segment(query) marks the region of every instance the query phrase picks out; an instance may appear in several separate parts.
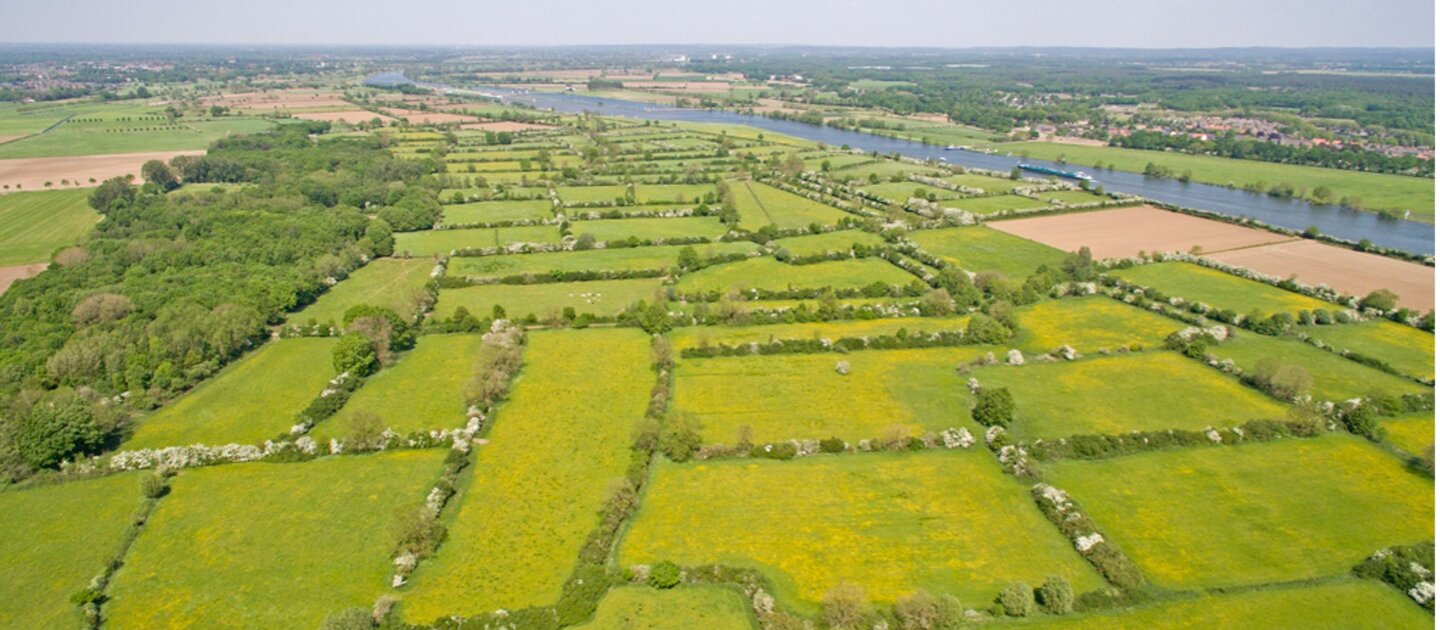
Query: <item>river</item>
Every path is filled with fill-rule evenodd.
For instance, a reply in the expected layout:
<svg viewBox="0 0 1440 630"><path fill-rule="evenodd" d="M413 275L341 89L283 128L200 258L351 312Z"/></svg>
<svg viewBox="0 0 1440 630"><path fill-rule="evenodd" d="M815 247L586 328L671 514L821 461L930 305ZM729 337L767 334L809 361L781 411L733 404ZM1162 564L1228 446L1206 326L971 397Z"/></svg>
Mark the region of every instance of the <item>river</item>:
<svg viewBox="0 0 1440 630"><path fill-rule="evenodd" d="M1215 185L1146 177L1141 174L1115 170L1085 170L1107 191L1125 193L1180 206L1235 216L1251 217L1272 225L1302 230L1314 226L1327 235L1358 241L1367 239L1378 245L1419 254L1434 254L1435 229L1433 225L1408 220L1384 218L1338 206L1283 199ZM896 153L921 160L936 159L963 166L1008 172L1022 161L1019 157L964 150L948 150L942 147L848 130L720 110L677 108L668 106L559 93L524 92L489 86L476 90L460 90L441 85L420 84L436 90L496 96L503 100L566 113L590 112L603 115L689 122L745 125L836 146L845 146L885 154ZM1075 166L1028 158L1026 163L1074 171ZM371 78L380 82L405 82L402 74L389 73Z"/></svg>

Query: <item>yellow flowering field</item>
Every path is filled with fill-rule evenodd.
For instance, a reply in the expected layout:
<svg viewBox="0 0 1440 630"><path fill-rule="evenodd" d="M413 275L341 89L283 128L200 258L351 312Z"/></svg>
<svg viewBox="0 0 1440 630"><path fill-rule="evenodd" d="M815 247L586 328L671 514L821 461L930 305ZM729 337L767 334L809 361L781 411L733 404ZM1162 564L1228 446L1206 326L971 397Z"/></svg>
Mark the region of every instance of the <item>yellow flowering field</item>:
<svg viewBox="0 0 1440 630"><path fill-rule="evenodd" d="M738 345L751 342L764 343L775 340L798 339L831 339L869 337L895 334L902 329L911 334L964 330L969 321L969 316L955 317L934 317L891 318L868 320L839 320L826 322L743 326L699 326L679 328L670 332L669 336L675 350L718 345Z"/></svg>
<svg viewBox="0 0 1440 630"><path fill-rule="evenodd" d="M836 289L858 289L878 282L889 285L904 286L917 281L916 277L883 260L876 258L837 260L805 265L793 265L780 262L770 256L713 266L681 277L676 288L682 293L752 289L779 291L793 288L801 289L830 287Z"/></svg>
<svg viewBox="0 0 1440 630"><path fill-rule="evenodd" d="M1356 628L1412 628L1417 630L1434 628L1435 619L1396 589L1381 582L1347 579L1339 582L1310 586L1258 590L1229 594L1205 595L1166 602L1122 612L1108 612L1046 620L1046 627L1106 630L1117 628L1143 628L1161 630L1212 630L1218 628L1301 628L1312 630L1350 630Z"/></svg>
<svg viewBox="0 0 1440 630"><path fill-rule="evenodd" d="M1012 346L1030 352L1051 352L1065 344L1082 353L1091 353L1103 348L1114 349L1140 344L1146 348L1160 348L1168 335L1185 327L1184 323L1103 296L1043 301L1016 309L1019 328Z"/></svg>
<svg viewBox="0 0 1440 630"><path fill-rule="evenodd" d="M1157 586L1188 589L1298 580L1342 574L1379 548L1428 540L1433 537L1434 484L1405 470L1402 462L1354 436L1336 434L1314 439L1297 439L1223 447L1146 453L1099 461L1064 461L1048 466L1047 482L1070 493L1111 541L1119 546Z"/></svg>
<svg viewBox="0 0 1440 630"><path fill-rule="evenodd" d="M434 560L422 564L414 576L413 590L404 594L404 617L414 624L453 614L473 615L499 608L513 609L555 603L585 539L598 522L596 514L608 497L608 489L627 469L633 426L644 414L655 375L649 368L649 339L633 327L576 331L530 332L524 366L509 400L496 411L486 445L477 447L475 464L467 470L456 510L446 510L451 533Z"/></svg>
<svg viewBox="0 0 1440 630"><path fill-rule="evenodd" d="M1382 419L1381 424L1385 432L1385 439L1410 454L1419 456L1435 444L1434 413L1427 411L1400 415L1390 418Z"/></svg>
<svg viewBox="0 0 1440 630"><path fill-rule="evenodd" d="M1064 576L1079 593L1103 586L1103 581L1033 505L1027 487L1002 473L982 447L961 451L935 451L815 457L785 462L769 460L730 460L682 465L658 463L638 514L620 545L620 565L670 560L683 565L714 563L755 568L770 577L782 602L811 610L829 589L844 581L861 585L872 599L885 603L919 589L956 595L966 606L983 607L1011 580L1039 584L1048 575Z"/></svg>

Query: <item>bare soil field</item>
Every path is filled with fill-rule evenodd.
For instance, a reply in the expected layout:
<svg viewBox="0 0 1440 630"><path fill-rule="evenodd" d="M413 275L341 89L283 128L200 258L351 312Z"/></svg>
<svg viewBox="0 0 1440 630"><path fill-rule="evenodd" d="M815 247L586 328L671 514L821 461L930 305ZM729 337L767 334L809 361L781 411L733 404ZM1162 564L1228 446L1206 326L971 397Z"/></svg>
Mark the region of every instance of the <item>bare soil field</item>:
<svg viewBox="0 0 1440 630"><path fill-rule="evenodd" d="M349 124L355 124L372 120L378 118L383 122L388 123L394 120L393 118L365 110L345 110L343 111L300 113L292 115L296 119L336 122L343 122Z"/></svg>
<svg viewBox="0 0 1440 630"><path fill-rule="evenodd" d="M1132 256L1142 251L1189 252L1197 246L1206 254L1293 240L1289 237L1257 229L1243 227L1168 211L1150 205L1099 211L989 222L991 228L1067 251L1074 251L1087 245L1096 258L1111 258Z"/></svg>
<svg viewBox="0 0 1440 630"><path fill-rule="evenodd" d="M69 187L80 187L93 186L106 179L131 173L139 180L141 167L147 160L158 159L167 162L177 155L204 155L204 150L115 154L68 157L0 159L0 187L8 185L8 189L0 188L0 193L21 190L44 190L46 181L53 182L52 188L62 188L61 180L68 179L71 183Z"/></svg>
<svg viewBox="0 0 1440 630"><path fill-rule="evenodd" d="M459 122L464 123L475 123L476 117L457 114L440 112L424 112L391 108L383 108L382 111L394 117L408 120L411 124L443 124Z"/></svg>
<svg viewBox="0 0 1440 630"><path fill-rule="evenodd" d="M519 132L537 130L548 130L556 128L550 125L510 121L497 121L495 122L474 123L461 125L461 129L470 130L476 130L492 132Z"/></svg>
<svg viewBox="0 0 1440 630"><path fill-rule="evenodd" d="M1311 285L1323 284L1347 294L1363 296L1376 289L1384 288L1398 293L1400 305L1424 312L1434 307L1435 269L1423 265L1356 251L1309 240L1302 240L1218 253L1207 257L1229 264L1244 267L1270 275L1285 278L1293 275L1298 282Z"/></svg>
<svg viewBox="0 0 1440 630"><path fill-rule="evenodd" d="M35 276L48 267L48 263L38 263L34 264L5 267L0 267L0 294L3 294L15 281Z"/></svg>

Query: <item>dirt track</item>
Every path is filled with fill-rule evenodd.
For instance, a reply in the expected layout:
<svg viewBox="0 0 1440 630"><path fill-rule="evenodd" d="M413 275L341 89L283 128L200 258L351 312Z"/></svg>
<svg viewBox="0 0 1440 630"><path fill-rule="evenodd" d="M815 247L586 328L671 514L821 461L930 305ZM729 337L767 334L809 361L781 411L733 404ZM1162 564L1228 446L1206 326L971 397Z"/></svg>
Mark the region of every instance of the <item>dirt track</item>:
<svg viewBox="0 0 1440 630"><path fill-rule="evenodd" d="M987 223L992 228L1068 251L1073 251L1088 245L1096 258L1111 258L1132 256L1142 251L1189 252L1197 245L1203 254L1292 240L1293 238L1253 228L1248 228L1168 211L1148 206L1141 206L1108 210L999 221Z"/></svg>
<svg viewBox="0 0 1440 630"><path fill-rule="evenodd" d="M1212 254L1210 258L1282 278L1294 275L1298 282L1311 285L1322 284L1349 294L1363 296L1376 289L1385 288L1399 294L1401 305L1424 312L1434 307L1435 269L1423 265L1356 251L1313 241L1305 240Z"/></svg>
<svg viewBox="0 0 1440 630"><path fill-rule="evenodd" d="M48 263L38 263L34 264L5 267L0 267L0 294L3 294L15 281L35 276L48 267Z"/></svg>
<svg viewBox="0 0 1440 630"><path fill-rule="evenodd" d="M131 173L139 180L141 167L147 160L158 159L166 162L178 155L204 155L204 150L98 155L67 157L8 159L0 160L0 193L21 190L46 190L44 184L48 181L53 183L52 189L94 186L105 179ZM61 186L62 179L68 179L71 184Z"/></svg>

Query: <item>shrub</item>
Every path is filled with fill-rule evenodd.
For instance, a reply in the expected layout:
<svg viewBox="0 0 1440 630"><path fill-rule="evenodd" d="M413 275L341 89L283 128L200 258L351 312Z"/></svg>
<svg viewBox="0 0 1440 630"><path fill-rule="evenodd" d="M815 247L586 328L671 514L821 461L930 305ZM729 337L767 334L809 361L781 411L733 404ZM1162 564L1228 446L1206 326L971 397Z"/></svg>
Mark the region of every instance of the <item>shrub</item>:
<svg viewBox="0 0 1440 630"><path fill-rule="evenodd" d="M152 472L142 476L140 482L141 495L148 499L156 499L161 497L168 493L169 489L169 485L168 480L170 475L168 471L164 469L157 469Z"/></svg>
<svg viewBox="0 0 1440 630"><path fill-rule="evenodd" d="M409 553L419 557L427 557L437 549L446 536L446 529L427 508L411 508L399 510L392 525L392 532L395 542L394 555Z"/></svg>
<svg viewBox="0 0 1440 630"><path fill-rule="evenodd" d="M321 626L321 630L368 630L376 627L370 611L362 608L347 608L332 614L325 619Z"/></svg>
<svg viewBox="0 0 1440 630"><path fill-rule="evenodd" d="M941 630L959 627L963 619L963 607L957 599L950 595L936 596L922 590L897 600L894 607L895 616L902 630Z"/></svg>
<svg viewBox="0 0 1440 630"><path fill-rule="evenodd" d="M675 563L668 561L662 561L652 566L646 581L651 586L658 589L668 589L672 588L678 584L680 580L680 568Z"/></svg>
<svg viewBox="0 0 1440 630"><path fill-rule="evenodd" d="M872 613L863 588L852 583L842 583L831 589L821 600L821 619L827 627L838 629L859 629L865 627Z"/></svg>
<svg viewBox="0 0 1440 630"><path fill-rule="evenodd" d="M996 320L984 314L974 314L966 328L966 338L971 344L992 345L1001 344L1008 340L1012 334L1011 330Z"/></svg>
<svg viewBox="0 0 1440 630"><path fill-rule="evenodd" d="M34 468L47 468L55 466L74 455L91 452L101 447L104 440L104 432L97 421L95 410L84 400L76 397L66 401L37 403L20 419L14 439L17 452L24 463Z"/></svg>
<svg viewBox="0 0 1440 630"><path fill-rule="evenodd" d="M1034 612L1035 606L1034 592L1030 586L1022 582L1015 582L1001 591L996 601L1000 606L1006 616L1017 617L1028 617Z"/></svg>
<svg viewBox="0 0 1440 630"><path fill-rule="evenodd" d="M1345 413L1341 419L1348 432L1371 439L1375 439L1379 425L1370 406L1362 405Z"/></svg>
<svg viewBox="0 0 1440 630"><path fill-rule="evenodd" d="M1008 427L1013 420L1015 408L1014 399L1006 387L998 388L983 388L979 391L976 404L972 411L972 418L984 426L995 426Z"/></svg>
<svg viewBox="0 0 1440 630"><path fill-rule="evenodd" d="M1275 358L1266 358L1258 362L1251 378L1257 386L1274 396L1286 400L1292 400L1305 396L1309 391L1313 380L1308 370L1297 364L1282 363Z"/></svg>
<svg viewBox="0 0 1440 630"><path fill-rule="evenodd" d="M1374 309L1387 312L1395 309L1398 301L1398 295L1391 291L1386 289L1378 289L1373 291L1363 298L1359 304L1360 308L1365 309Z"/></svg>
<svg viewBox="0 0 1440 630"><path fill-rule="evenodd" d="M690 415L679 415L672 418L665 426L660 438L660 450L674 462L687 462L699 448L701 444L701 439L698 422Z"/></svg>
<svg viewBox="0 0 1440 630"><path fill-rule="evenodd" d="M845 450L845 444L844 440L834 437L821 440L819 444L821 453L839 453Z"/></svg>
<svg viewBox="0 0 1440 630"><path fill-rule="evenodd" d="M1051 614L1067 614L1073 609L1074 601L1074 595L1072 587L1064 577L1050 576L1045 581L1040 588L1036 589L1035 595L1042 611Z"/></svg>
<svg viewBox="0 0 1440 630"><path fill-rule="evenodd" d="M342 336L333 351L333 365L337 372L347 372L356 376L367 376L374 373L378 369L379 363L370 339L364 335L357 332L351 332Z"/></svg>

